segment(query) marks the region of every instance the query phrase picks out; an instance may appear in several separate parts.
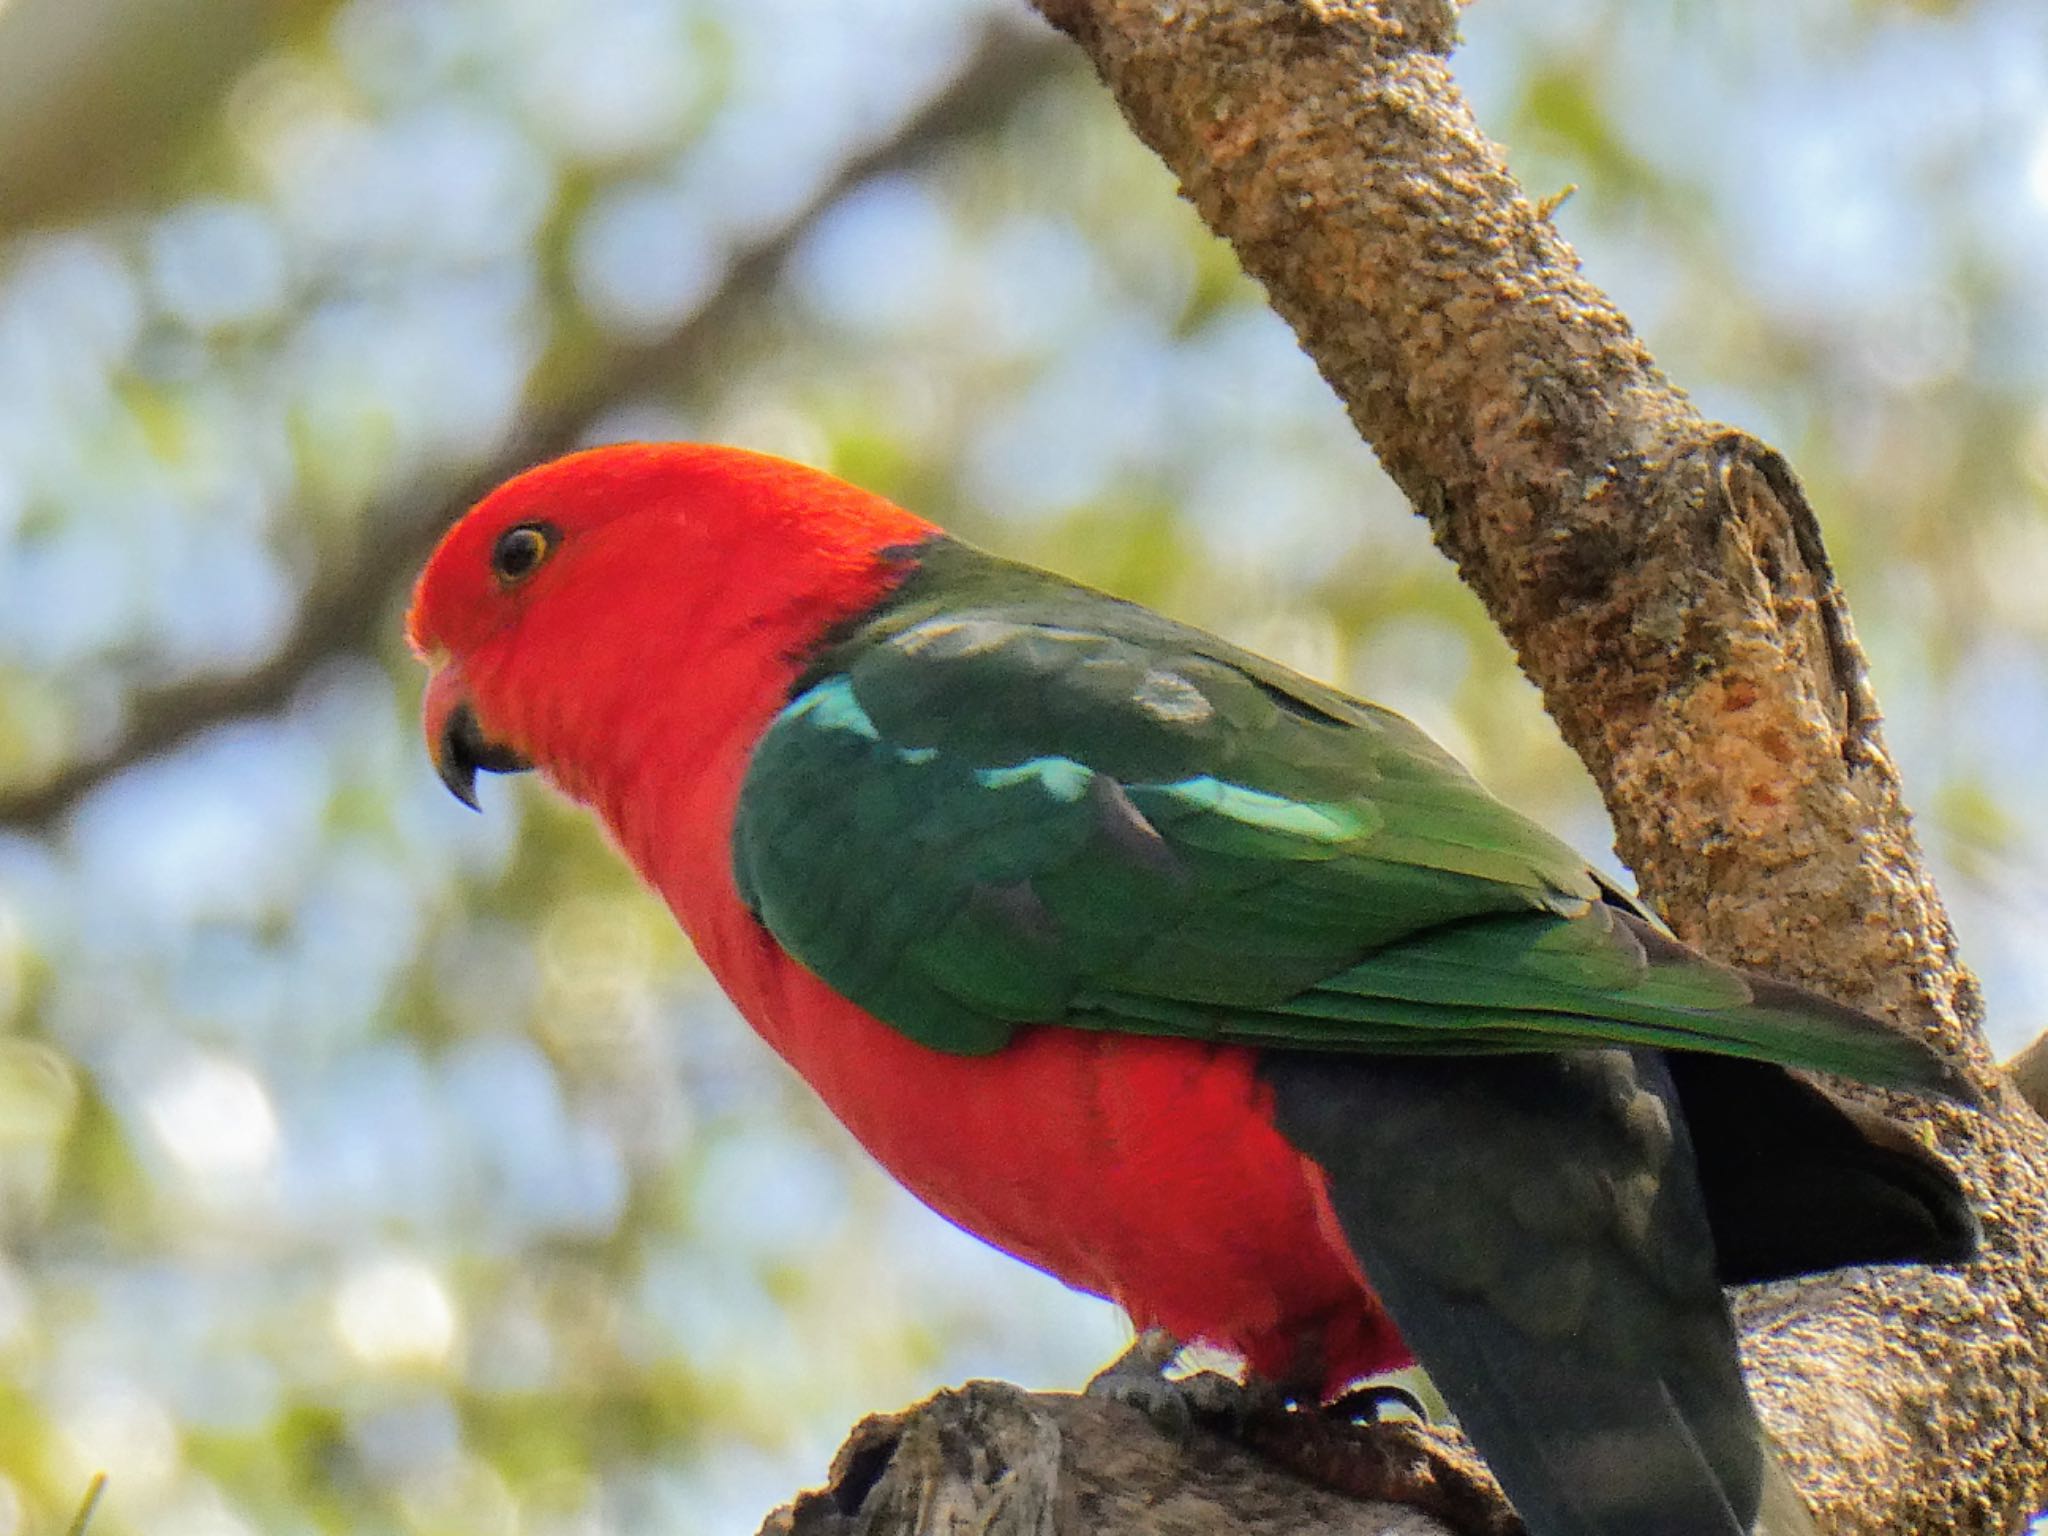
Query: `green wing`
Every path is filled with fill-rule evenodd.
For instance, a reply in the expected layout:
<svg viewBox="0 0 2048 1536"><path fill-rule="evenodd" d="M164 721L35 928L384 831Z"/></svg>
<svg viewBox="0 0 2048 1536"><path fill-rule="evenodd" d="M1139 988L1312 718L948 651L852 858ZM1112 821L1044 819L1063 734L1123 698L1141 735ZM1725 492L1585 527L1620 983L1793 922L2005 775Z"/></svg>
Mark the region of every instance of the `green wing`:
<svg viewBox="0 0 2048 1536"><path fill-rule="evenodd" d="M1571 849L1493 798L1411 723L1143 609L945 540L930 543L891 603L826 646L754 752L733 830L741 896L791 955L861 1006L924 1044L962 1054L998 1050L1023 1025L1048 1024L1317 1049L1405 1053L1531 1051L1626 1043L1755 1057L1907 1086L1949 1087L1930 1052L1863 1015L1700 959L1615 902Z"/></svg>

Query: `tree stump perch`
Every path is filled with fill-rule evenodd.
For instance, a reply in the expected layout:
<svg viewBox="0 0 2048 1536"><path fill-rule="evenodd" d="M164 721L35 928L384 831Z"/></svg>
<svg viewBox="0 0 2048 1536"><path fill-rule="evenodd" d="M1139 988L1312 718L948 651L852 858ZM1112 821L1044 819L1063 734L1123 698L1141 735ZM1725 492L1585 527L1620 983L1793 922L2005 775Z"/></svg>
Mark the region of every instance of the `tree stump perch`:
<svg viewBox="0 0 2048 1536"><path fill-rule="evenodd" d="M1313 1423L1254 1428L1243 1442L1200 1428L1180 1445L1133 1407L1066 1394L1031 1394L1005 1383L983 1381L939 1393L913 1409L863 1420L837 1455L826 1484L768 1517L760 1536L1447 1536L1521 1536L1484 1473L1469 1457L1445 1479L1416 1427L1402 1422L1363 1427ZM1408 1502L1361 1499L1341 1489L1356 1477L1397 1482L1406 1474ZM1449 1527L1416 1505L1435 1504L1458 1523ZM1264 1448L1271 1447L1305 1468L1284 1465Z"/></svg>

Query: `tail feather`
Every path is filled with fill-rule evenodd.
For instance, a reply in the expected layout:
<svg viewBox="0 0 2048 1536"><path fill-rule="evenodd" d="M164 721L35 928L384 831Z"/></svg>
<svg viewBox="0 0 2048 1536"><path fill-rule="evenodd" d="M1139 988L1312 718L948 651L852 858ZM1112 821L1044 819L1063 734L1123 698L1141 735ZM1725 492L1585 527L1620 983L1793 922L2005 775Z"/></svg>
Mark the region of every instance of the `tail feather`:
<svg viewBox="0 0 2048 1536"><path fill-rule="evenodd" d="M1264 1062L1280 1130L1323 1171L1333 1212L1366 1278L1535 1536L1750 1536L1766 1492L1764 1438L1741 1378L1734 1328L1716 1278L1714 1243L1672 1082L1659 1056L1608 1050L1521 1058L1344 1060L1275 1052Z"/></svg>
<svg viewBox="0 0 2048 1536"><path fill-rule="evenodd" d="M1748 1404L1724 1388L1703 1402L1696 1382L1611 1369L1598 1362L1531 1349L1489 1317L1426 1299L1376 1251L1364 1259L1378 1264L1377 1288L1460 1423L1484 1453L1532 1536L1750 1536L1764 1501L1765 1476Z"/></svg>
<svg viewBox="0 0 2048 1536"><path fill-rule="evenodd" d="M1943 1264L1965 1263L1976 1251L1979 1227L1957 1178L1904 1127L1860 1106L1845 1104L1781 1069L1749 1062L1695 1055L1672 1055L1667 1062L1691 1138L1723 1284L1749 1283L1855 1265L1913 1262Z"/></svg>

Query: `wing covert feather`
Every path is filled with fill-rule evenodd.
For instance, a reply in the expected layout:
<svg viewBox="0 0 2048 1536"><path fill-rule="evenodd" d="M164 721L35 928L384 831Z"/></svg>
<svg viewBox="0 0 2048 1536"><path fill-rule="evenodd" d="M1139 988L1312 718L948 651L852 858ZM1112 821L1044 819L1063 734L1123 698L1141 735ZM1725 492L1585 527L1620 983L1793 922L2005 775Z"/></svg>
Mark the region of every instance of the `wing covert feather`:
<svg viewBox="0 0 2048 1536"><path fill-rule="evenodd" d="M1951 1090L1931 1052L1874 1021L1700 959L1614 901L1574 851L1498 801L1410 722L1146 610L946 541L924 546L896 599L822 648L752 755L734 826L735 877L743 897L792 956L875 1015L940 1050L997 1050L1019 1026L1050 1023L1309 1049L1423 1054L1550 1050L1616 1043L1708 1050Z"/></svg>

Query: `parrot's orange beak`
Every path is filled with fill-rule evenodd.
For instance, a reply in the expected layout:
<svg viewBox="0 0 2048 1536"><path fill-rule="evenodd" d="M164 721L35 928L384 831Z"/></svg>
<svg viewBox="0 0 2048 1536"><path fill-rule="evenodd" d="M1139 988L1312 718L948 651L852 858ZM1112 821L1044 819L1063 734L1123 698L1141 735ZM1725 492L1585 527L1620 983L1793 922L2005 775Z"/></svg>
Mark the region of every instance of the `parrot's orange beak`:
<svg viewBox="0 0 2048 1536"><path fill-rule="evenodd" d="M466 694L459 669L452 663L442 663L431 672L423 703L423 728L430 755L442 782L456 798L473 810L480 809L474 788L477 771L506 773L526 770L533 765L519 751L490 740L484 733Z"/></svg>

